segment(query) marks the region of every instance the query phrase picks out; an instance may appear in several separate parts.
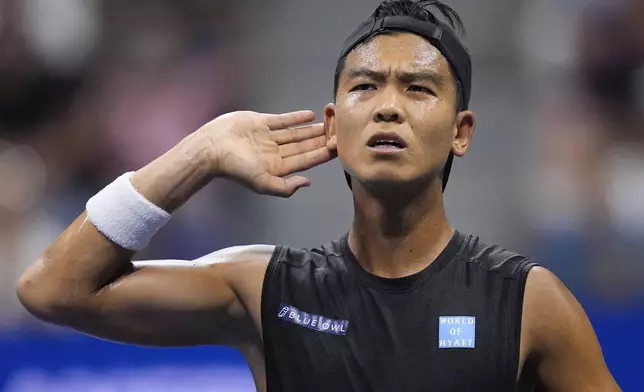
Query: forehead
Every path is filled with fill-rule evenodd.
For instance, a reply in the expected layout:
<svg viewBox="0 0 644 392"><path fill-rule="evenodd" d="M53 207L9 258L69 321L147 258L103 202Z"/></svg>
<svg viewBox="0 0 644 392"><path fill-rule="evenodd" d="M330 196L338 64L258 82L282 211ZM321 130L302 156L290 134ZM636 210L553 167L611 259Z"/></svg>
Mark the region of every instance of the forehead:
<svg viewBox="0 0 644 392"><path fill-rule="evenodd" d="M427 40L417 35L409 33L392 33L390 34L379 34L354 49L346 58L346 68L365 67L372 69L379 69L383 68L423 70L433 71L446 76L449 75L449 65L446 59L438 49Z"/></svg>

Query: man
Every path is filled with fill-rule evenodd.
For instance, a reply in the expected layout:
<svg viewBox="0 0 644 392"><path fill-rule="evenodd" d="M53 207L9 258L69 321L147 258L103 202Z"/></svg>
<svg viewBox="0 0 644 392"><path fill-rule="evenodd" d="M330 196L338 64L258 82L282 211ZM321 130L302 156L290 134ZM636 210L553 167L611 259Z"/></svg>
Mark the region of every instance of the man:
<svg viewBox="0 0 644 392"><path fill-rule="evenodd" d="M620 391L604 363L596 337L580 305L553 275L525 258L451 229L445 215L441 190L446 180L445 162L466 152L474 131L475 117L467 108L470 88L469 57L449 26L437 20L423 6L430 3L454 24L458 15L437 1L399 1L385 1L348 39L338 64L335 104L325 106L324 123L289 129L313 120L314 114L306 111L279 115L239 112L216 118L140 171L120 177L88 202L87 209L21 278L18 293L24 305L38 318L107 339L139 345L168 346L222 344L238 348L247 357L259 391L502 391L539 389L554 391ZM286 197L310 183L304 176L287 176L331 160L337 153L348 174L354 197L355 215L352 228L342 239L315 250L257 245L225 249L191 262L154 261L131 264L132 252L143 248L152 236L186 200L214 177L225 177L243 183L256 192Z"/></svg>

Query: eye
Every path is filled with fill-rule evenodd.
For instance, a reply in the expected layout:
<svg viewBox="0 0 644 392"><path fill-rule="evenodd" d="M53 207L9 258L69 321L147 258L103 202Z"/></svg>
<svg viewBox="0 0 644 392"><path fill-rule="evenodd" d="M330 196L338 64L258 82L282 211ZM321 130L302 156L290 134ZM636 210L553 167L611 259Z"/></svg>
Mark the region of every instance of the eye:
<svg viewBox="0 0 644 392"><path fill-rule="evenodd" d="M357 91L362 91L375 90L376 88L377 87L373 84L359 84L350 90L350 92Z"/></svg>
<svg viewBox="0 0 644 392"><path fill-rule="evenodd" d="M417 85L410 85L408 89L409 91L414 92L420 92L424 93L433 94L433 92L428 88L423 86Z"/></svg>

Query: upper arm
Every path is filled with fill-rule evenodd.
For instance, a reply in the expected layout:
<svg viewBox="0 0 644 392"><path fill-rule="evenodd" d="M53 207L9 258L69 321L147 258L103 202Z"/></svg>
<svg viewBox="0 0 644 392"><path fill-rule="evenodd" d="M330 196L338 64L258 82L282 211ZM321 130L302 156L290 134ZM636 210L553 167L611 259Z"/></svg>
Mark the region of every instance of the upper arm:
<svg viewBox="0 0 644 392"><path fill-rule="evenodd" d="M249 312L254 312L260 307L254 303L260 300L263 277L274 248L270 246L249 246L224 249L193 261L164 260L135 262L132 269L96 293L88 307L70 326L85 333L111 340L128 343L161 346L176 346L208 344L220 344L236 346L257 333L255 318ZM250 289L239 286L241 281L246 281Z"/></svg>
<svg viewBox="0 0 644 392"><path fill-rule="evenodd" d="M555 275L543 268L536 267L531 270L527 279L524 302L523 328L529 338L529 355L534 358L539 383L550 392L572 392L576 391L593 392L621 391L606 366L599 343L589 320L581 306L572 294Z"/></svg>

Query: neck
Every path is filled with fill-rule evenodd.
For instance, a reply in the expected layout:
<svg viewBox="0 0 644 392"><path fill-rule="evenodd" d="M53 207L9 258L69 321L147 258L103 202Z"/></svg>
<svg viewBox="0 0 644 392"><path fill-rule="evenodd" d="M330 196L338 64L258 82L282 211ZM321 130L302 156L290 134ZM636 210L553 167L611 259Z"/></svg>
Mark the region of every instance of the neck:
<svg viewBox="0 0 644 392"><path fill-rule="evenodd" d="M395 189L381 190L370 189L361 184L354 183L353 193L355 214L353 225L349 235L349 246L362 266L372 274L388 278L399 278L421 271L434 261L450 241L454 232L446 218L440 184L433 184L425 187L406 190L396 187Z"/></svg>

